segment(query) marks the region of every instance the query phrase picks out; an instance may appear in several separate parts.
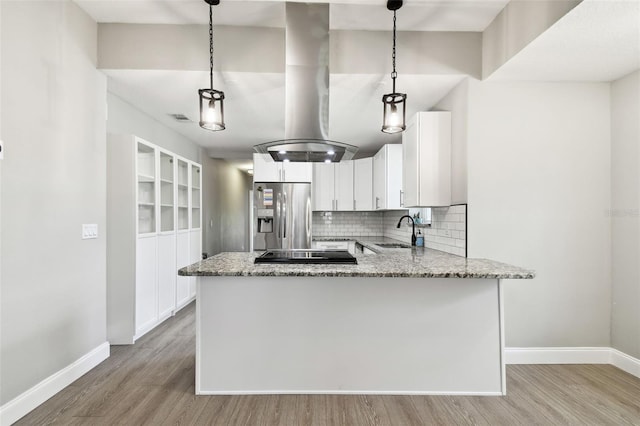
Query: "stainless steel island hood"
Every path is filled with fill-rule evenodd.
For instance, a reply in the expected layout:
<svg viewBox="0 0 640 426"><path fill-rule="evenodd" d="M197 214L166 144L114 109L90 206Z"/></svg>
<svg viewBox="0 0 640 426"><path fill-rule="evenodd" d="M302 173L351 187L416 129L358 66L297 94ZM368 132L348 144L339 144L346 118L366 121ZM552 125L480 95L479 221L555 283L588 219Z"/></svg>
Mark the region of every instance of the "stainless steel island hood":
<svg viewBox="0 0 640 426"><path fill-rule="evenodd" d="M268 142L254 146L255 152L269 154L276 161L309 162L335 162L351 159L357 151L357 147L343 143L328 140L329 102L329 4L288 3L284 4L286 9L285 76L285 139Z"/></svg>

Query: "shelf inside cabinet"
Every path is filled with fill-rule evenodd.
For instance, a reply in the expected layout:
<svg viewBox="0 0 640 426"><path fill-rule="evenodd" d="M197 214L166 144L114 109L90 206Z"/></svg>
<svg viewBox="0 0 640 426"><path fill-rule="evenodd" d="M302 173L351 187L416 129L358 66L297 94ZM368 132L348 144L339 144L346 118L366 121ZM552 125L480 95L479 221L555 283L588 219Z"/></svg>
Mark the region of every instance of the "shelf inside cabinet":
<svg viewBox="0 0 640 426"><path fill-rule="evenodd" d="M155 177L151 175L143 174L138 173L138 181L141 183L151 183L155 182Z"/></svg>

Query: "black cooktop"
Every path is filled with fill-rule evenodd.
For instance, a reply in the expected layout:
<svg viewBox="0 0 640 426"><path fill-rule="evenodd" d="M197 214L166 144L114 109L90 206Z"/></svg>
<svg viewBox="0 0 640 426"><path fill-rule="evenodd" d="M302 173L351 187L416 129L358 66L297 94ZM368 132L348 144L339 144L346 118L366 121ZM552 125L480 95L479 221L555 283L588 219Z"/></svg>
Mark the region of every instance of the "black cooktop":
<svg viewBox="0 0 640 426"><path fill-rule="evenodd" d="M256 263L301 264L357 264L357 259L346 250L319 250L311 249L309 250L301 249L299 250L269 250L254 259Z"/></svg>

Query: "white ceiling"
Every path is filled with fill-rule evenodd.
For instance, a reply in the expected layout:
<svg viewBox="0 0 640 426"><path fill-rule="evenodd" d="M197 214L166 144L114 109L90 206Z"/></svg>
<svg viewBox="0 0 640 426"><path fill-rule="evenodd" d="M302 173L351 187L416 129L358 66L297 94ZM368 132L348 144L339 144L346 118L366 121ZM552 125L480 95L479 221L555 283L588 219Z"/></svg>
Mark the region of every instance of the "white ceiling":
<svg viewBox="0 0 640 426"><path fill-rule="evenodd" d="M406 0L403 8L398 11L398 29L402 31L483 31L510 0ZM78 4L98 22L113 23L177 24L208 24L208 7L203 0L75 0ZM285 27L284 3L282 0L258 1L222 0L220 4L214 7L214 24L221 25L276 27ZM347 0L335 1L325 0L320 3L331 3L330 14L330 29L385 30L390 29L391 19L384 0Z"/></svg>
<svg viewBox="0 0 640 426"><path fill-rule="evenodd" d="M585 0L572 10L494 73L489 80L572 81L612 81L640 68L640 0Z"/></svg>
<svg viewBox="0 0 640 426"><path fill-rule="evenodd" d="M225 91L225 120L228 128L222 132L211 132L200 129L196 123L178 123L168 113L183 113L195 122L198 112L197 89L208 86L208 73L192 71L104 70L109 77L110 90L161 122L202 146L209 148L211 156L228 159L249 158L254 144L284 138L284 74L248 73L215 74L216 89ZM561 80L612 81L640 67L640 0L585 0L491 75L490 80L514 80L553 81ZM377 150L383 143L399 142L400 136L380 133L382 109L380 101L382 94L389 91L390 79L385 70L377 74L358 75L332 74L330 82L330 138L359 146L361 151L367 153ZM483 31L509 1L503 0L407 0L398 14L398 26L400 31ZM75 0L98 22L181 24L208 24L208 8L203 0ZM214 20L217 25L284 27L284 4L283 0L267 1L223 0L214 10ZM389 30L391 22L384 0L343 0L338 3L331 1L331 29ZM428 110L462 80L466 75L408 75L401 72L398 79L402 91L408 94L408 115L420 110Z"/></svg>

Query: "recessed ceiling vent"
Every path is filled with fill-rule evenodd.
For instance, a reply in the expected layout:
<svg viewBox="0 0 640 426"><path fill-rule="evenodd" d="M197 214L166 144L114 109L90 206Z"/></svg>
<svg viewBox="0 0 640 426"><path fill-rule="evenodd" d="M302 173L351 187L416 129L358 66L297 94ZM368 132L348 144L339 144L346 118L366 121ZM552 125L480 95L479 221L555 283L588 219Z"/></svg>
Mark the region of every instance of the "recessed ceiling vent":
<svg viewBox="0 0 640 426"><path fill-rule="evenodd" d="M173 117L176 121L181 122L192 122L192 120L191 120L186 116L183 114L177 113L175 114L169 114L169 116Z"/></svg>

